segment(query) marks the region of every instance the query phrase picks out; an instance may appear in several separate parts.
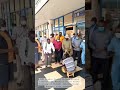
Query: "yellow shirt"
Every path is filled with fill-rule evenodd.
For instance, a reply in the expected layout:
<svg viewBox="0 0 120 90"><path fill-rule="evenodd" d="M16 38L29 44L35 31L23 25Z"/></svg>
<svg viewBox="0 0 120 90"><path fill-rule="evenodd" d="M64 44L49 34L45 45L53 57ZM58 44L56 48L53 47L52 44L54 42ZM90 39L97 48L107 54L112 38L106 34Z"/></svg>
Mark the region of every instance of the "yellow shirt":
<svg viewBox="0 0 120 90"><path fill-rule="evenodd" d="M63 42L64 38L64 36L61 36L60 39L61 42Z"/></svg>
<svg viewBox="0 0 120 90"><path fill-rule="evenodd" d="M55 40L56 40L60 37L59 36L60 35L55 36Z"/></svg>

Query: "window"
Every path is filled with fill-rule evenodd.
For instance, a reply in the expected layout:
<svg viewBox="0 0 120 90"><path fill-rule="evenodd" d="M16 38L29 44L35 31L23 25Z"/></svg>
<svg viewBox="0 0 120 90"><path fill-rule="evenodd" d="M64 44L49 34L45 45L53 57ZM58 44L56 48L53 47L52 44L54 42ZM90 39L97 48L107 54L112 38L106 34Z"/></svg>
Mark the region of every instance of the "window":
<svg viewBox="0 0 120 90"><path fill-rule="evenodd" d="M55 22L55 27L58 27L58 19L56 19Z"/></svg>
<svg viewBox="0 0 120 90"><path fill-rule="evenodd" d="M72 24L72 13L69 14L65 16L64 17L64 25L66 26Z"/></svg>
<svg viewBox="0 0 120 90"><path fill-rule="evenodd" d="M60 18L59 19L59 26L63 26L63 17L62 17Z"/></svg>

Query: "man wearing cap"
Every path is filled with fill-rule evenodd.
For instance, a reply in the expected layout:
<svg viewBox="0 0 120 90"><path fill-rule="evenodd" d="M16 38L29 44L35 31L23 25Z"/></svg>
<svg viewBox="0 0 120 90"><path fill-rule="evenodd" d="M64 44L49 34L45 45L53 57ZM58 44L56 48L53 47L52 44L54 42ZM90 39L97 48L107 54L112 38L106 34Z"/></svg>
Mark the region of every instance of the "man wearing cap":
<svg viewBox="0 0 120 90"><path fill-rule="evenodd" d="M65 38L62 43L62 47L63 51L68 51L71 56L72 54L72 48L71 41L68 35L66 35Z"/></svg>

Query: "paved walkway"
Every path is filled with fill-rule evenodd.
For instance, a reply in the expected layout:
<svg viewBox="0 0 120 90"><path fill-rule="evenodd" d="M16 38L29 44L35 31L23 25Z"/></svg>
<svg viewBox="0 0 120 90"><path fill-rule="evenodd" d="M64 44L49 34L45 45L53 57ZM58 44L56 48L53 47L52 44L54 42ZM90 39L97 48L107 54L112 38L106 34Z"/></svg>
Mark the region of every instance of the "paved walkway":
<svg viewBox="0 0 120 90"><path fill-rule="evenodd" d="M43 67L45 66L41 66L44 68L41 68L37 71L34 73L36 73L35 78L35 90L84 90L85 88L85 83L84 74L82 68L78 67L77 66L77 70L75 74L75 77L73 77L69 79L68 79L66 74L63 73L61 69L61 65L59 64L52 63L52 66L50 67L45 68ZM39 82L39 80L42 81L44 78L45 82L44 80L45 84L44 82L45 85L46 83L49 84L47 83L54 84L50 86L52 87L46 88L40 84L42 84L44 83L42 82ZM67 85L67 87L64 86ZM55 87L56 86L58 87ZM63 87L60 87L61 86Z"/></svg>

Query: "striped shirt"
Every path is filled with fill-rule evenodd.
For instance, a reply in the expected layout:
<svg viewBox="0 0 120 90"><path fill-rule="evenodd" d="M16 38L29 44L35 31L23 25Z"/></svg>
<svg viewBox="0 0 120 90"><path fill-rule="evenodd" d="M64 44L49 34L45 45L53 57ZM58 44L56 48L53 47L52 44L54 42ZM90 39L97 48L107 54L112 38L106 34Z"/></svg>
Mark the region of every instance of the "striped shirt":
<svg viewBox="0 0 120 90"><path fill-rule="evenodd" d="M69 57L63 60L63 64L65 65L68 72L71 72L75 70L75 63L73 57Z"/></svg>

